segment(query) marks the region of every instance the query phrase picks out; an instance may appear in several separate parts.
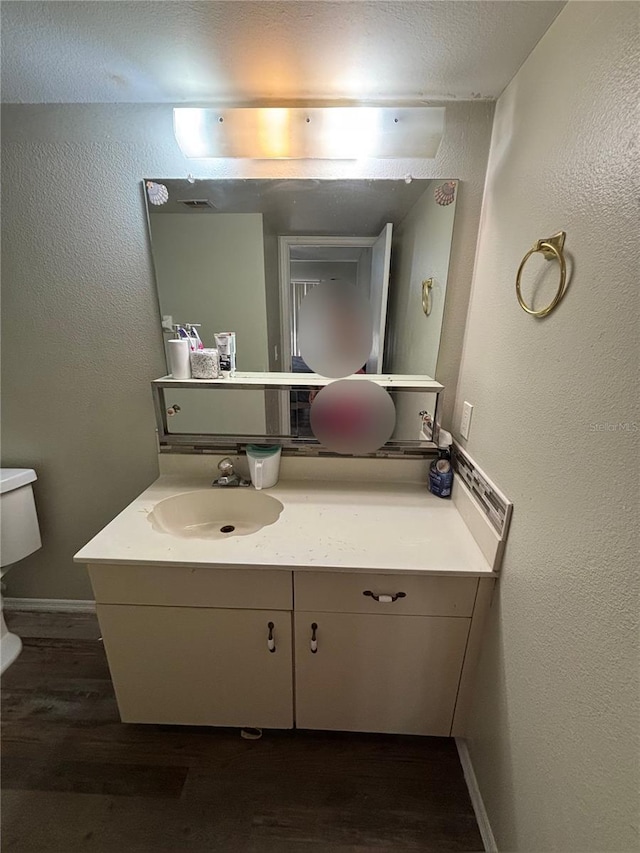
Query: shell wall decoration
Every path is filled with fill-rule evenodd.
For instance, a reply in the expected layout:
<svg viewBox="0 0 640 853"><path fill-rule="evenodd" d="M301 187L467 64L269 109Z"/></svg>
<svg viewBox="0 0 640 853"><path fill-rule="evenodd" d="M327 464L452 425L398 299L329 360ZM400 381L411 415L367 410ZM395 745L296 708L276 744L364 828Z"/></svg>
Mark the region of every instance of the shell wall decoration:
<svg viewBox="0 0 640 853"><path fill-rule="evenodd" d="M148 198L150 203L157 206L161 205L167 202L169 197L168 189L165 185L151 181L147 181L146 184Z"/></svg>
<svg viewBox="0 0 640 853"><path fill-rule="evenodd" d="M455 200L456 186L456 181L448 181L437 187L434 192L434 197L437 204L442 206L446 206L450 204Z"/></svg>

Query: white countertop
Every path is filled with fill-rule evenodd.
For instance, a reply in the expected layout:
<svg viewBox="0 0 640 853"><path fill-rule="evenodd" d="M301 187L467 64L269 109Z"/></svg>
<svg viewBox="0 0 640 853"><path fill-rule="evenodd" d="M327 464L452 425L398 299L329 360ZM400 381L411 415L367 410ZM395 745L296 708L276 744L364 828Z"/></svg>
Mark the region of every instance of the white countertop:
<svg viewBox="0 0 640 853"><path fill-rule="evenodd" d="M204 566L237 568L276 567L290 570L392 572L491 577L494 573L452 501L433 497L422 483L283 481L267 492L282 502L284 509L275 523L247 536L234 536L221 540L183 538L153 530L148 514L159 500L184 492L210 488L211 477L164 475L159 478L75 555L74 561L89 564L179 564L192 567Z"/></svg>

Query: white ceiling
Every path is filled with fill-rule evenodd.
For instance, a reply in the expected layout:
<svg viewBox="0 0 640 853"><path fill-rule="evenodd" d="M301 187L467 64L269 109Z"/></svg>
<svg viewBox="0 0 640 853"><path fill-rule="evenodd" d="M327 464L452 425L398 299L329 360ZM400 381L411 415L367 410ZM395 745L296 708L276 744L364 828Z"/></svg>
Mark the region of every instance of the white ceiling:
<svg viewBox="0 0 640 853"><path fill-rule="evenodd" d="M434 0L430 2L348 2L281 2L237 0L195 2L191 0L46 2L2 2L2 101L17 103L184 103L191 102L244 103L275 100L396 100L497 98L565 3L561 2Z"/></svg>

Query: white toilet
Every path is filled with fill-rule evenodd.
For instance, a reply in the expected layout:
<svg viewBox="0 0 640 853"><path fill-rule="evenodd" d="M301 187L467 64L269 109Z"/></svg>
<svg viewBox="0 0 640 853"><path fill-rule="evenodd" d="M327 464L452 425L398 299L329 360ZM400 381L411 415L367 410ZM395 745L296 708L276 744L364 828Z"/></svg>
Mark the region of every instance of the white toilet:
<svg viewBox="0 0 640 853"><path fill-rule="evenodd" d="M41 540L32 486L37 477L35 471L28 469L1 468L0 473L0 578L11 566L41 547ZM0 593L0 649L1 655L0 674L13 663L20 653L22 646L20 638L8 631L2 611L2 597Z"/></svg>

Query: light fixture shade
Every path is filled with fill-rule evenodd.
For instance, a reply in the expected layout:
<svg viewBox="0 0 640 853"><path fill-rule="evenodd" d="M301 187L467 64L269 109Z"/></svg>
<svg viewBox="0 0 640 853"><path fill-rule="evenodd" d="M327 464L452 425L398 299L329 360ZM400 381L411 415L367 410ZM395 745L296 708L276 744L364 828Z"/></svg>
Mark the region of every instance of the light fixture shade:
<svg viewBox="0 0 640 853"><path fill-rule="evenodd" d="M174 134L184 155L189 158L309 159L432 158L436 155L444 130L445 107L328 107L307 109L295 108L174 108Z"/></svg>

